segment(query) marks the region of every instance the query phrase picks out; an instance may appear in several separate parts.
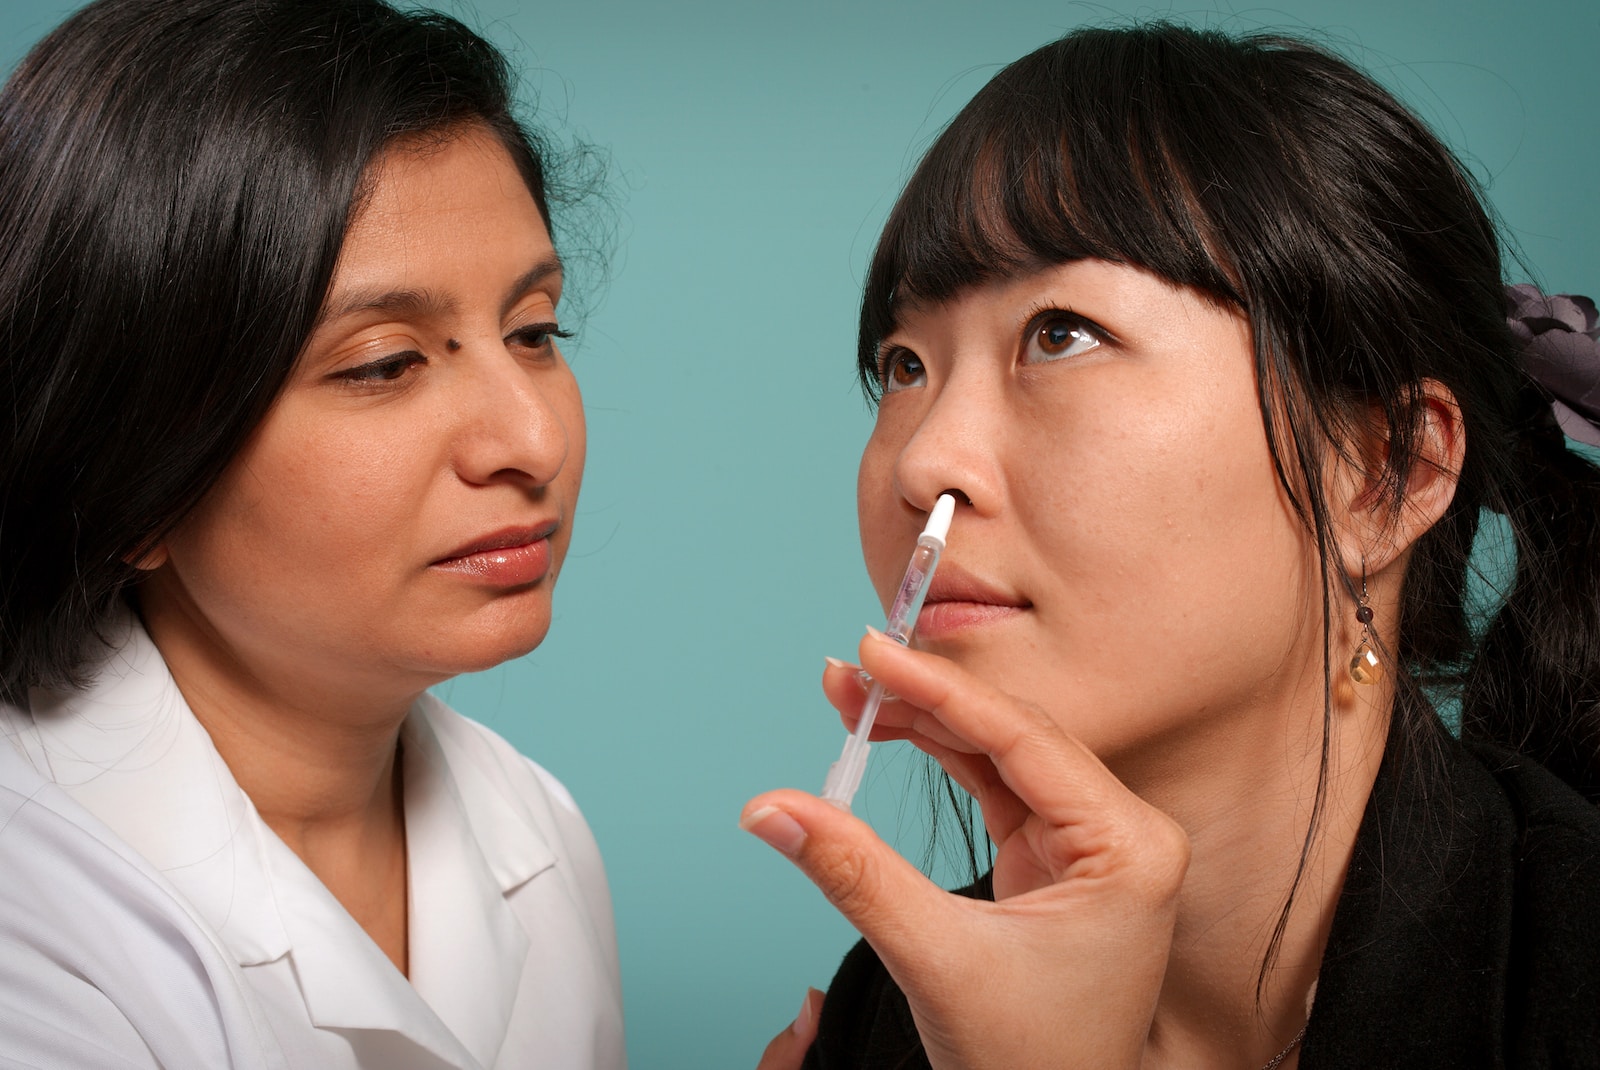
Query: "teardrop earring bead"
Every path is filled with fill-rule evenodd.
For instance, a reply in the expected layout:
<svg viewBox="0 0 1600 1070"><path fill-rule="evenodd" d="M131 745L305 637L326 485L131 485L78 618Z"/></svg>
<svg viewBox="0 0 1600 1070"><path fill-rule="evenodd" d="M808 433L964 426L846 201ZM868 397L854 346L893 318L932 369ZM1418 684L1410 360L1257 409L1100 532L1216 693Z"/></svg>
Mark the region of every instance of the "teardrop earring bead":
<svg viewBox="0 0 1600 1070"><path fill-rule="evenodd" d="M1383 676L1383 665L1368 642L1362 641L1349 665L1349 675L1358 685L1375 685Z"/></svg>

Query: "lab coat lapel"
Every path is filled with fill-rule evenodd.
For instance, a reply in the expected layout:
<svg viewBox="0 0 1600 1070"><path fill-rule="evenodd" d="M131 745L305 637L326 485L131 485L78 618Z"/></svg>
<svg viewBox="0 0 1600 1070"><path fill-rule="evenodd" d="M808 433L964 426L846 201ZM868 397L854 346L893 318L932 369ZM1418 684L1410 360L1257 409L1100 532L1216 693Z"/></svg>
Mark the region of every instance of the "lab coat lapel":
<svg viewBox="0 0 1600 1070"><path fill-rule="evenodd" d="M554 865L555 857L536 829L494 787L474 778L457 780L426 717L415 713L407 722L402 742L410 891L410 969L412 984L463 1044L487 1067L494 1064L505 1038L528 954L529 937L505 899L506 893Z"/></svg>
<svg viewBox="0 0 1600 1070"><path fill-rule="evenodd" d="M311 1022L320 1029L389 1031L397 1033L450 1066L476 1069L480 1064L467 1052L444 1023L427 1006L408 981L301 860L279 840L266 847L282 916L292 944L291 962Z"/></svg>

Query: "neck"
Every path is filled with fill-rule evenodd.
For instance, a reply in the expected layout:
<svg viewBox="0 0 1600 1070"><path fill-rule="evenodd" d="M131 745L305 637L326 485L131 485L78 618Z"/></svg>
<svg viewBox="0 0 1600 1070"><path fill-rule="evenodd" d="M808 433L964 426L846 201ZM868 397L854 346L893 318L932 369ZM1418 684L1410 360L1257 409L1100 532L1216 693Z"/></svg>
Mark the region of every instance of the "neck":
<svg viewBox="0 0 1600 1070"><path fill-rule="evenodd" d="M185 699L235 779L268 827L291 849L401 969L406 970L406 854L399 735L415 694L389 694L362 686L362 681L340 681L312 666L280 666L226 644L175 603L159 598L141 602L143 621Z"/></svg>
<svg viewBox="0 0 1600 1070"><path fill-rule="evenodd" d="M1288 1046L1305 1023L1349 859L1384 749L1391 701L1388 687L1356 688L1338 680L1329 730L1325 790L1298 883L1296 877L1312 823L1322 759L1323 705L1320 677L1310 692L1277 707L1277 716L1261 709L1218 725L1214 737L1183 748L1187 772L1127 769L1129 786L1184 825L1191 839L1192 857L1181 898L1169 965L1151 1031L1145 1066L1210 1066L1257 1070ZM1292 890L1293 907L1283 919Z"/></svg>

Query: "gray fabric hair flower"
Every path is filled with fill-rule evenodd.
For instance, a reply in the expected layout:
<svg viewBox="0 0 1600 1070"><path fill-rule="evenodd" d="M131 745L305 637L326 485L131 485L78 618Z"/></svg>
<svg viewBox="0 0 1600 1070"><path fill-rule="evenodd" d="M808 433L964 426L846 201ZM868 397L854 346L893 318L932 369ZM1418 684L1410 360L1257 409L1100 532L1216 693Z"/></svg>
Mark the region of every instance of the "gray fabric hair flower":
<svg viewBox="0 0 1600 1070"><path fill-rule="evenodd" d="M1565 435L1592 446L1600 447L1600 315L1592 298L1575 295L1544 295L1535 285L1523 283L1505 288L1508 326L1523 345L1523 364L1531 376L1554 397L1551 408Z"/></svg>

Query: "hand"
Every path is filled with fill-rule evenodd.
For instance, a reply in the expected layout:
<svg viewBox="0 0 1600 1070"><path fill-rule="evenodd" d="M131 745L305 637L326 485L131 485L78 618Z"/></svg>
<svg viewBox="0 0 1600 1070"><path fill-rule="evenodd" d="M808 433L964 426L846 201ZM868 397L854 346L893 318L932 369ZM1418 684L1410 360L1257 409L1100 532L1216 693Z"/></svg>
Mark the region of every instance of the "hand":
<svg viewBox="0 0 1600 1070"><path fill-rule="evenodd" d="M806 1055L815 1038L824 994L815 989L808 989L799 1013L794 1021L770 1041L756 1070L800 1070Z"/></svg>
<svg viewBox="0 0 1600 1070"><path fill-rule="evenodd" d="M815 797L791 789L763 794L747 804L741 824L791 858L872 945L907 998L930 1061L941 1070L1138 1067L1167 964L1177 900L1189 857L1188 838L1177 824L1127 790L1093 755L1042 712L988 686L947 660L871 636L860 645L861 665L898 698L882 708L872 739L906 739L933 756L979 802L990 837L996 844L995 903L957 897L936 887L854 817ZM823 689L849 725L854 723L864 696L850 667L829 667Z"/></svg>

